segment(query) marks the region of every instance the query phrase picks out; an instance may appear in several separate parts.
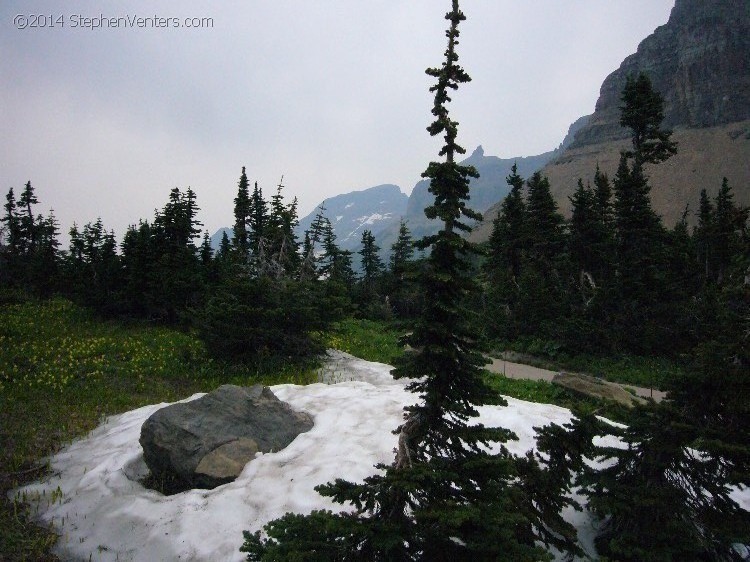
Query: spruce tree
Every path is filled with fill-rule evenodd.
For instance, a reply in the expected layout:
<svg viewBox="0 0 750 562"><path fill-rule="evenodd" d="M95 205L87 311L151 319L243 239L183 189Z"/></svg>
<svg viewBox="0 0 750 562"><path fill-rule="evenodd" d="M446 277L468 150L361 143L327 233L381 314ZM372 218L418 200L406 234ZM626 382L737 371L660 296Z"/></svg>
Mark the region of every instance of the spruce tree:
<svg viewBox="0 0 750 562"><path fill-rule="evenodd" d="M511 188L501 205L498 215L493 222L493 229L489 241L489 255L487 266L491 273L490 278L505 277L503 273L508 274L513 278L519 278L521 271L521 260L526 242L526 207L522 193L525 181L517 172L517 165L515 162L506 181Z"/></svg>
<svg viewBox="0 0 750 562"><path fill-rule="evenodd" d="M391 254L389 260L389 270L396 280L401 281L405 274L409 263L412 259L414 254L414 247L410 232L405 221L401 219L397 239L391 247Z"/></svg>
<svg viewBox="0 0 750 562"><path fill-rule="evenodd" d="M571 205L570 238L569 240L571 257L582 272L591 272L598 263L599 257L595 251L598 236L601 230L598 224L595 194L589 186L584 186L583 181L579 178L576 191L569 198Z"/></svg>
<svg viewBox="0 0 750 562"><path fill-rule="evenodd" d="M414 257L414 243L406 222L402 219L399 226L399 232L397 240L392 244L388 267L387 280L386 284L388 299L396 314L402 317L411 317L417 309L420 296L413 283Z"/></svg>
<svg viewBox="0 0 750 562"><path fill-rule="evenodd" d="M739 326L747 324L747 299L737 298L739 281L732 291L706 293L717 318L702 328L705 342L700 345L686 374L670 379L668 400L634 408L625 428L616 428L589 415L580 417L566 434L558 432L556 436L583 456L601 461L596 468L580 463L573 469L581 474L577 482L591 509L602 521L596 541L598 551L609 559L626 561L731 560L740 558L731 545L750 541L750 517L732 499L732 486L750 484L749 409L745 398L750 389L748 332ZM663 161L675 148L659 128L661 115L657 94L647 92L646 80L629 81L630 90L624 93L623 124L630 126L633 134L633 150L622 154L615 182L615 222L618 237L619 305L627 313L640 315L637 323L632 316L620 325L622 330L638 330L642 339L649 327L663 322L665 328L673 329L675 322L664 313L659 301L676 301L681 285L661 273L666 266L687 269L690 248L684 219L667 237L648 201L648 184L642 164ZM708 234L713 218L707 196L702 197L699 229ZM624 446L607 446L591 443L594 436L608 434L619 436ZM666 239L669 243L670 260L660 255ZM697 302L683 296L684 304ZM673 334L668 343L679 344Z"/></svg>
<svg viewBox="0 0 750 562"><path fill-rule="evenodd" d="M375 237L370 230L364 230L362 236L361 242L362 246L359 251L362 275L361 280L369 292L374 290L375 286L383 272L384 267L382 260L379 255L380 248L376 243Z"/></svg>
<svg viewBox="0 0 750 562"><path fill-rule="evenodd" d="M526 206L526 211L528 246L530 255L536 262L549 270L554 266L554 262L563 248L563 219L551 194L549 180L539 172L535 172L527 182L529 191Z"/></svg>
<svg viewBox="0 0 750 562"><path fill-rule="evenodd" d="M522 264L528 252L527 221L526 205L522 193L526 181L517 173L517 166L515 162L506 180L511 190L502 202L498 215L493 222L493 227L488 244L488 257L484 267L487 278L486 300L487 306L487 325L492 335L506 338L518 336L518 329L515 321L519 287L518 283L522 272Z"/></svg>
<svg viewBox="0 0 750 562"><path fill-rule="evenodd" d="M255 181L253 192L250 198L249 227L250 227L249 237L250 249L258 258L263 250L265 253L266 235L267 225L269 220L268 211L268 203L264 200L262 190Z"/></svg>
<svg viewBox="0 0 750 562"><path fill-rule="evenodd" d="M662 128L662 123L664 119L664 101L659 92L653 88L651 81L645 73L641 72L638 76L628 76L621 98L622 102L620 124L631 131L632 150L625 152L626 157L634 159L636 168L646 163L656 164L666 160L676 153L676 143L671 140L671 131Z"/></svg>
<svg viewBox="0 0 750 562"><path fill-rule="evenodd" d="M724 280L726 273L731 264L732 258L736 253L738 246L736 233L742 222L733 201L733 195L726 176L722 181L722 185L715 199L714 231L713 244L713 253L715 257L716 281L721 284Z"/></svg>
<svg viewBox="0 0 750 562"><path fill-rule="evenodd" d="M243 165L241 175L238 186L238 192L234 202L234 213L235 219L232 242L236 252L242 261L247 260L250 252L250 248L249 225L251 210L249 187L248 179Z"/></svg>
<svg viewBox="0 0 750 562"><path fill-rule="evenodd" d="M700 191L700 197L698 215L698 222L693 234L696 246L698 258L702 268L704 282L710 281L713 268L713 249L714 209L710 199L705 188Z"/></svg>
<svg viewBox="0 0 750 562"><path fill-rule="evenodd" d="M0 255L3 267L0 273L2 282L9 285L16 285L20 283L19 275L21 266L20 262L21 254L21 235L20 218L13 188L10 188L6 196L6 202L4 206L5 213L1 220L4 224L5 238L5 242L0 249Z"/></svg>
<svg viewBox="0 0 750 562"><path fill-rule="evenodd" d="M476 250L461 234L471 230L466 222L480 217L467 206L470 178L479 176L474 168L455 163L455 156L465 151L456 143L457 123L448 117L449 92L471 79L457 63L458 25L465 17L455 0L445 18L450 22L444 65L426 70L437 82L433 87L435 120L428 129L432 136L442 134L445 142L440 154L446 161L430 163L423 176L429 179L435 202L424 210L428 218L441 220L441 231L418 242L421 247L432 249L419 281L422 289L429 295L407 343L417 350L400 361L393 373L394 378L410 378L408 389L418 395L420 402L405 409L404 422L397 430L398 446L394 462L359 484L339 480L316 489L340 503L352 503L356 509L351 515L317 511L308 516L289 515L266 526L269 539L247 533L244 549L250 560L307 559L326 560L541 560L547 555L536 541L550 541L560 546L568 545L575 531L559 517L559 489L543 491L533 485L541 482L534 458L517 459L501 444L514 437L509 430L469 423L478 415L476 408L494 396L482 377L483 359L476 350L476 336L461 304L476 288L471 275L469 259ZM488 453L490 443L497 443L497 453Z"/></svg>

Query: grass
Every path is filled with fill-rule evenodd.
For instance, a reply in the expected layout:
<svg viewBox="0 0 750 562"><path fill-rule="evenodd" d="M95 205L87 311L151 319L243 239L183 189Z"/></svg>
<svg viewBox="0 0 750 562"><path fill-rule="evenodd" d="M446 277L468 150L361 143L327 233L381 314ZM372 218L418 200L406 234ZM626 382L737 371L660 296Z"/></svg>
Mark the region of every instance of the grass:
<svg viewBox="0 0 750 562"><path fill-rule="evenodd" d="M392 323L358 319L348 319L338 323L330 333L326 335L326 345L346 352L366 360L392 364L393 360L404 353L404 349L398 342L398 337L404 333ZM626 420L627 411L623 406L593 398L586 398L576 393L545 381L539 381L512 379L485 371L487 384L499 395L503 395L531 402L551 404L569 408L578 408L589 411L596 411L600 414L618 421Z"/></svg>
<svg viewBox="0 0 750 562"><path fill-rule="evenodd" d="M347 319L337 323L329 333L324 336L326 347L340 350L365 360L369 361L392 364L394 360L403 354L403 347L399 344L398 339L404 332L400 330L392 323L362 319Z"/></svg>
<svg viewBox="0 0 750 562"><path fill-rule="evenodd" d="M499 395L507 396L530 402L548 404L552 404L563 407L588 412L594 412L615 421L624 422L628 420L628 409L622 405L609 401L593 398L584 397L572 391L546 381L539 381L520 379L512 379L501 375L485 372L488 385Z"/></svg>
<svg viewBox="0 0 750 562"><path fill-rule="evenodd" d="M0 560L56 560L49 552L56 539L53 531L31 524L24 505L6 499L11 489L40 478L45 472L44 459L74 439L82 436L100 424L104 417L151 404L178 400L197 392L206 392L226 383L245 385L289 383L306 384L317 380L317 362L295 363L286 358L261 357L253 365L233 365L210 359L200 341L193 335L172 329L139 323L127 324L99 320L83 309L63 299L0 303ZM388 322L350 319L338 322L330 332L318 335L326 345L367 360L391 364L404 352L397 339L405 331ZM598 401L586 401L550 383L508 379L487 373L487 381L498 393L530 401L599 409L602 414L618 419L617 412Z"/></svg>
<svg viewBox="0 0 750 562"><path fill-rule="evenodd" d="M126 324L97 320L86 311L63 299L47 301L27 301L0 305L0 560L55 560L48 552L56 538L51 532L30 524L24 507L7 499L7 491L44 475L44 459L72 440L95 428L105 417L150 404L178 400L197 392L207 392L224 383L245 385L314 382L317 363L294 363L285 359L261 358L253 365L233 365L215 361L208 357L201 342L193 335L166 328L140 324Z"/></svg>
<svg viewBox="0 0 750 562"><path fill-rule="evenodd" d="M676 362L664 357L649 357L626 354L605 357L582 354L573 356L561 350L559 346L554 343L533 339L513 342L503 347L520 354L518 361L524 363L552 370L564 370L589 374L614 382L656 389L665 390L667 383L671 378L684 376L684 369Z"/></svg>

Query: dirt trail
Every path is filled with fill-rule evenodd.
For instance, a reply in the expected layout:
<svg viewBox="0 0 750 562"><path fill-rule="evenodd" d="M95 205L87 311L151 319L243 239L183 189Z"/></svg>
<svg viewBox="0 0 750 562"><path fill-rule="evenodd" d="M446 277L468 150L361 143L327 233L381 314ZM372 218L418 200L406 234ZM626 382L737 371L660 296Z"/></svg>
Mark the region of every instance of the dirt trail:
<svg viewBox="0 0 750 562"><path fill-rule="evenodd" d="M509 378L520 379L541 380L551 382L557 372L541 368L497 358L487 358L493 360L483 367L493 373L503 374ZM660 402L666 396L665 392L657 390L625 384L619 384L624 388L633 390L637 396L645 398L653 398L656 402Z"/></svg>

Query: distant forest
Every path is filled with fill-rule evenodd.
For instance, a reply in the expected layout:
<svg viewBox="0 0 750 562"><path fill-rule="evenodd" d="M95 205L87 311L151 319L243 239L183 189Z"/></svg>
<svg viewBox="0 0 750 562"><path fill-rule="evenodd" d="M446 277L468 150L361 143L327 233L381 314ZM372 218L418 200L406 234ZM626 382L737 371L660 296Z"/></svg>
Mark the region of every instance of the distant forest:
<svg viewBox="0 0 750 562"><path fill-rule="evenodd" d="M241 171L235 200L233 236L225 235L216 253L198 219L199 205L193 190L172 189L163 208L150 220L141 220L129 227L120 244L100 220L69 229L69 248L61 249L56 218L36 213L39 202L30 180L19 193L9 189L0 226L0 286L5 295L20 292L41 297L61 294L107 318L139 319L197 330L215 354L241 360L260 353L302 355L319 351L308 335L331 322L348 316L409 321L417 317L426 298L414 282L425 262L404 221L386 264L379 256L380 247L370 231L363 231L359 252L342 250L322 206L301 241L294 232L298 222L296 199L286 202L281 183L270 198ZM647 125L623 115L623 126L634 126L634 150L625 154L613 179L596 169L593 186L580 183L571 199L572 219L564 220L551 196L549 181L537 172L526 180L513 170L507 179L511 191L503 201L490 238L471 265L482 292L463 304L479 327L483 340L495 346L509 342L524 342L535 349L604 355L616 353L655 354L680 359L705 342L744 333L750 265L749 209L734 204L731 184L717 177L720 190L712 200L703 189L699 209L684 209L683 220L668 230L649 204L650 185L642 165L665 160L678 148L670 144L665 153L656 153L648 132L660 118L658 111ZM651 84L632 82L630 96L640 96ZM697 214L697 227L687 227L689 213Z"/></svg>

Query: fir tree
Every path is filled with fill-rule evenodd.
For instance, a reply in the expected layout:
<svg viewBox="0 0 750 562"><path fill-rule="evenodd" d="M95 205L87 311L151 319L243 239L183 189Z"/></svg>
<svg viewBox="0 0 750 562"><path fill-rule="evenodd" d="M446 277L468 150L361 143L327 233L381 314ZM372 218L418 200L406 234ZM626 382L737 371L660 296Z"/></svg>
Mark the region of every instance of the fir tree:
<svg viewBox="0 0 750 562"><path fill-rule="evenodd" d="M509 274L512 278L518 278L521 271L521 261L526 242L526 206L522 194L524 180L517 172L517 163L513 164L510 175L505 179L511 188L501 205L498 215L493 222L493 229L489 241L489 256L487 267L491 273L491 279L504 272Z"/></svg>
<svg viewBox="0 0 750 562"><path fill-rule="evenodd" d="M458 25L465 17L454 0L446 20L450 20L444 66L426 71L438 81L431 89L435 96L434 121L428 129L431 135L443 135L445 143L440 153L445 162L431 162L423 176L428 178L435 202L424 210L428 218L441 220L441 231L420 241L421 247L432 249L419 284L429 296L412 334L405 339L417 351L400 362L392 375L413 379L408 388L419 396L420 402L405 409L405 421L396 431L399 437L395 461L359 485L341 480L317 489L339 503L352 502L356 509L351 515L317 511L305 517L290 514L266 527L269 539L247 533L244 548L250 560L309 558L324 560L483 560L491 559L538 560L546 557L536 540L548 540L564 546L573 530L560 519L557 508L549 509L548 495L531 486L536 461L520 462L501 445L499 453L489 454L485 446L513 438L510 431L468 423L478 415L476 409L493 395L481 376L482 357L475 350L475 335L461 305L475 289L468 262L475 249L461 234L471 230L465 221L479 219L479 215L467 207L469 179L478 175L474 168L457 164L453 157L465 151L456 144L457 124L448 117L448 91L471 79L457 63Z"/></svg>
<svg viewBox="0 0 750 562"><path fill-rule="evenodd" d="M563 247L563 218L558 211L557 206L551 194L549 180L536 171L527 182L529 191L526 206L527 233L529 251L532 258L539 264L546 265L549 271Z"/></svg>
<svg viewBox="0 0 750 562"><path fill-rule="evenodd" d="M522 271L522 264L527 254L528 245L527 228L527 213L522 191L526 181L517 173L517 166L515 162L506 180L511 189L503 201L497 216L493 222L493 227L488 244L488 257L484 267L487 278L486 302L488 310L486 323L490 332L497 336L511 337L518 334L518 329L514 321L518 296L519 281Z"/></svg>
<svg viewBox="0 0 750 562"><path fill-rule="evenodd" d="M705 188L700 191L700 197L698 215L698 223L693 234L697 250L699 262L702 267L704 279L707 282L711 277L713 269L713 249L714 209L710 199Z"/></svg>
<svg viewBox="0 0 750 562"><path fill-rule="evenodd" d="M208 231L205 231L200 248L199 252L199 256L200 260L202 266L207 267L210 265L213 259L213 250L211 246L211 240Z"/></svg>
<svg viewBox="0 0 750 562"><path fill-rule="evenodd" d="M389 271L397 281L402 281L407 270L409 262L412 260L414 253L414 247L410 232L405 221L401 219L397 239L391 247L391 254L389 260Z"/></svg>
<svg viewBox="0 0 750 562"><path fill-rule="evenodd" d="M361 259L362 282L368 287L368 290L373 290L375 285L383 271L384 268L382 260L379 255L380 248L376 243L375 237L370 230L364 230L361 241L362 247L359 252Z"/></svg>
<svg viewBox="0 0 750 562"><path fill-rule="evenodd" d="M731 264L732 256L737 253L737 242L736 235L737 227L742 221L738 219L737 209L733 202L733 195L726 176L722 181L722 185L715 199L715 207L712 250L715 258L716 279L719 284L724 280L726 272Z"/></svg>
<svg viewBox="0 0 750 562"><path fill-rule="evenodd" d="M250 230L249 235L250 250L258 257L261 253L261 246L265 242L267 226L269 220L268 211L268 205L263 196L262 189L259 187L257 182L255 182L253 191L250 200L249 226Z"/></svg>
<svg viewBox="0 0 750 562"><path fill-rule="evenodd" d="M636 168L648 163L655 164L666 160L676 153L676 144L671 139L672 132L661 127L664 117L664 102L662 96L654 89L650 80L645 73L641 73L636 77L628 75L621 98L622 102L620 124L630 130L633 149L625 152L626 157L634 159Z"/></svg>
<svg viewBox="0 0 750 562"><path fill-rule="evenodd" d="M414 243L405 220L400 221L398 239L392 244L388 267L386 289L388 301L398 315L405 318L413 315L418 308L421 296L415 287L413 282L414 260Z"/></svg>
<svg viewBox="0 0 750 562"><path fill-rule="evenodd" d="M250 247L249 226L251 211L251 206L248 179L243 165L241 175L238 186L238 192L234 202L234 211L235 221L233 231L233 246L242 261L246 260L250 252Z"/></svg>
<svg viewBox="0 0 750 562"><path fill-rule="evenodd" d="M230 253L231 249L231 244L228 236L226 230L222 234L222 238L220 244L217 254L217 259L223 260L227 259Z"/></svg>

